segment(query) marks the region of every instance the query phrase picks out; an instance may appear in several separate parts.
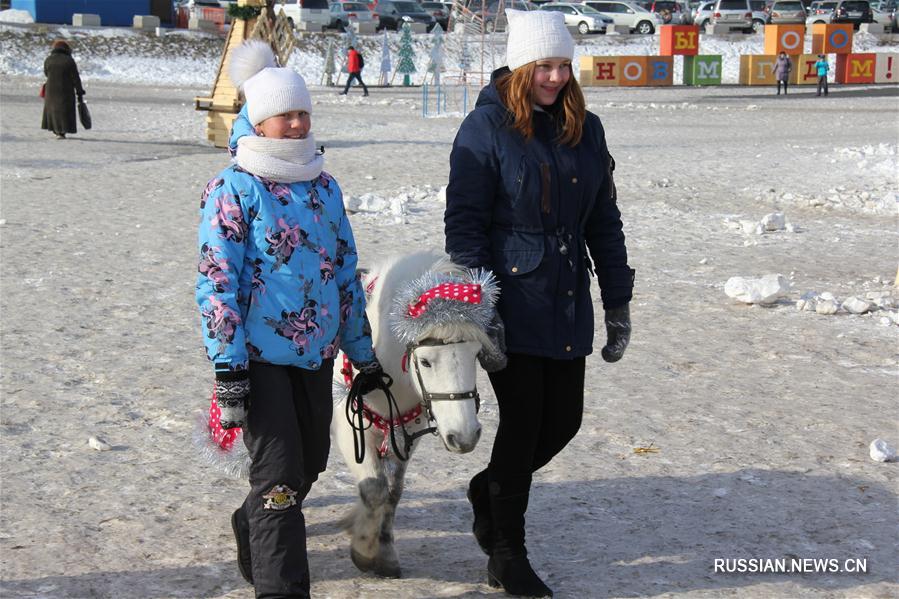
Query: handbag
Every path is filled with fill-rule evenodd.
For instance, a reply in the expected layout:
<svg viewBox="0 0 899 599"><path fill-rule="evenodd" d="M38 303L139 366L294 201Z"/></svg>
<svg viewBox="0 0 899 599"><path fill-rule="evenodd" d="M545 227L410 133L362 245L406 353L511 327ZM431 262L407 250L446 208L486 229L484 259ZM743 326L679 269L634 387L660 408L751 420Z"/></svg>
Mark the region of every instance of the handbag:
<svg viewBox="0 0 899 599"><path fill-rule="evenodd" d="M86 104L83 100L79 99L78 104L78 111L79 119L82 125L85 130L90 130L92 125L92 121L90 113L88 108Z"/></svg>
<svg viewBox="0 0 899 599"><path fill-rule="evenodd" d="M41 85L39 92L39 97L44 99L46 91L45 90L46 85L45 83Z"/></svg>

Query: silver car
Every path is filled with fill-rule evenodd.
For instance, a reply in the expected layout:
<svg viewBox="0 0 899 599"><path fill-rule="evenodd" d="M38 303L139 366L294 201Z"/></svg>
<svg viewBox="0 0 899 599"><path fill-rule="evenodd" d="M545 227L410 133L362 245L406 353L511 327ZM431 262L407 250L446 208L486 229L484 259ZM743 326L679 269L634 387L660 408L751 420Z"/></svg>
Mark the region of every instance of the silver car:
<svg viewBox="0 0 899 599"><path fill-rule="evenodd" d="M693 23L703 29L709 24L714 13L715 1L710 2L705 2L698 5L697 6L693 14Z"/></svg>
<svg viewBox="0 0 899 599"><path fill-rule="evenodd" d="M563 3L551 2L540 6L540 10L554 12L560 12L564 15L566 26L573 27L577 27L578 33L585 35L592 32L605 33L608 25L613 24L613 20L591 7L585 4Z"/></svg>
<svg viewBox="0 0 899 599"><path fill-rule="evenodd" d="M769 12L768 21L769 24L801 24L805 23L807 16L806 12L802 4L801 0L776 0L772 5Z"/></svg>
<svg viewBox="0 0 899 599"><path fill-rule="evenodd" d="M729 30L738 29L748 33L752 33L752 10L748 0L717 0L711 22L713 25L726 27Z"/></svg>
<svg viewBox="0 0 899 599"><path fill-rule="evenodd" d="M808 15L805 22L807 26L815 24L828 24L832 23L833 11L838 2L835 0L825 0L823 1L816 1L811 4L808 11Z"/></svg>
<svg viewBox="0 0 899 599"><path fill-rule="evenodd" d="M328 27L340 31L345 31L346 27L353 21L361 23L369 23L373 25L377 28L378 20L375 16L369 9L367 4L362 2L336 2L330 5L329 13L330 21Z"/></svg>
<svg viewBox="0 0 899 599"><path fill-rule="evenodd" d="M662 23L661 18L655 13L649 11L633 2L606 0L587 0L584 4L595 9L613 20L616 25L626 26L629 32L634 32L642 34L653 34Z"/></svg>

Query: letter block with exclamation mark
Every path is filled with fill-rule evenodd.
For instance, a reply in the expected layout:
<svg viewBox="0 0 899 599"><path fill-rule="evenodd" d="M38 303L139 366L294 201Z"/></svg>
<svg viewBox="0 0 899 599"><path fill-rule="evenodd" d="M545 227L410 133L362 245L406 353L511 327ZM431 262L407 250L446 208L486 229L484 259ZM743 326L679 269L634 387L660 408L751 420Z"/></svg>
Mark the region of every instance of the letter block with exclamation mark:
<svg viewBox="0 0 899 599"><path fill-rule="evenodd" d="M875 72L874 83L899 83L899 73L896 72L899 67L899 54L893 53L876 53Z"/></svg>

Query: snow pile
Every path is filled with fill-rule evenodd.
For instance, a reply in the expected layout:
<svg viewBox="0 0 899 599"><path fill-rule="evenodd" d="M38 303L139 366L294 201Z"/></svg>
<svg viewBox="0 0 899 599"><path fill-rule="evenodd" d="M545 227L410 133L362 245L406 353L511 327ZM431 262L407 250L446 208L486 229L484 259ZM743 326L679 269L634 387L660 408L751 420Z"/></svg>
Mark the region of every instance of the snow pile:
<svg viewBox="0 0 899 599"><path fill-rule="evenodd" d="M784 231L792 233L798 231L797 227L788 221L782 212L776 212L765 215L760 221L744 220L737 220L729 218L725 218L724 223L728 228L741 231L746 234L759 235Z"/></svg>
<svg viewBox="0 0 899 599"><path fill-rule="evenodd" d="M852 295L841 301L832 292L820 292L810 291L802 294L800 298L795 305L798 310L817 313L823 315L831 315L841 313L845 313L857 315L870 315L877 314L882 325L899 324L899 313L896 309L897 303L893 296L893 292L888 290L866 292L863 298L859 295Z"/></svg>
<svg viewBox="0 0 899 599"><path fill-rule="evenodd" d="M726 283L724 290L729 297L748 304L771 304L786 296L790 290L790 282L780 274L769 274L758 278L731 277Z"/></svg>
<svg viewBox="0 0 899 599"><path fill-rule="evenodd" d="M344 197L344 204L348 213L374 216L380 219L387 217L384 221L396 224L407 224L407 217L410 211L410 205L417 203L432 203L440 199L444 189L436 190L430 185L403 188L394 196L386 197L373 193L364 193L358 196Z"/></svg>
<svg viewBox="0 0 899 599"><path fill-rule="evenodd" d="M874 146L868 145L860 147L836 148L834 151L835 157L829 162L848 161L854 162L859 173L864 173L865 177L880 177L889 179L895 182L896 178L899 174L899 161L897 161L897 150L895 145L883 143Z"/></svg>
<svg viewBox="0 0 899 599"><path fill-rule="evenodd" d="M9 9L7 10L0 11L0 22L5 23L13 23L28 24L35 23L31 15L28 11L15 9Z"/></svg>
<svg viewBox="0 0 899 599"><path fill-rule="evenodd" d="M882 439L876 439L869 445L869 454L872 460L880 462L888 462L896 460L896 449L884 440Z"/></svg>
<svg viewBox="0 0 899 599"><path fill-rule="evenodd" d="M877 181L865 173L864 189L851 189L844 185L833 187L821 192L804 192L794 191L779 193L774 189L766 189L754 197L756 201L777 205L790 204L827 210L859 212L876 214L895 215L899 206L899 193L896 188L895 174L892 181L884 180Z"/></svg>

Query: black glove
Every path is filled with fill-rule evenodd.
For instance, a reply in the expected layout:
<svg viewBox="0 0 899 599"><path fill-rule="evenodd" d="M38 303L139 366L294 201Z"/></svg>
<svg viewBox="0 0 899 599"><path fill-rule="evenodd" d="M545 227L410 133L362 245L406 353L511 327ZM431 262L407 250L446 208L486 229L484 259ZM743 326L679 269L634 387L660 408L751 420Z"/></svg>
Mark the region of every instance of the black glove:
<svg viewBox="0 0 899 599"><path fill-rule="evenodd" d="M354 367L360 372L356 376L359 385L358 389L360 394L365 395L379 388L381 384L385 384L389 387L392 383L391 377L385 373L376 358L370 362L360 363L354 363Z"/></svg>
<svg viewBox="0 0 899 599"><path fill-rule="evenodd" d="M601 353L604 360L611 363L616 362L621 359L630 341L631 327L631 323L629 311L629 304L624 304L623 306L605 311L605 323L607 331L607 343L602 349Z"/></svg>
<svg viewBox="0 0 899 599"><path fill-rule="evenodd" d="M492 349L484 346L477 356L479 362L484 371L490 373L502 370L506 367L507 361L505 339L505 331L504 324L498 312L495 311L493 316L485 331L493 345Z"/></svg>
<svg viewBox="0 0 899 599"><path fill-rule="evenodd" d="M249 407L250 387L249 374L245 371L239 372L217 372L214 387L217 405L221 412L220 423L223 429L241 428L245 427Z"/></svg>

